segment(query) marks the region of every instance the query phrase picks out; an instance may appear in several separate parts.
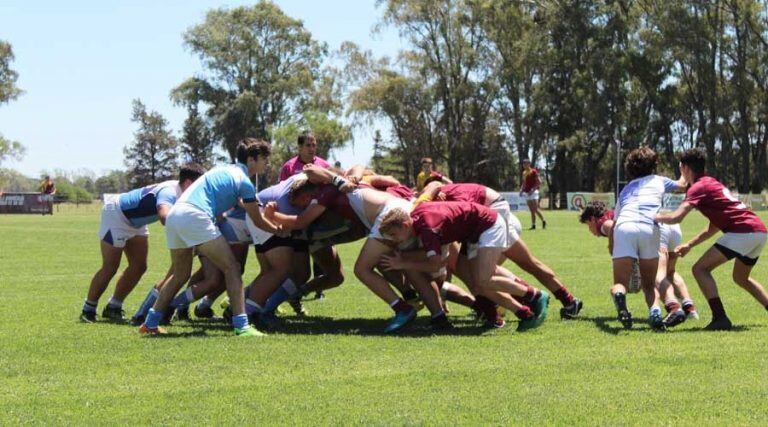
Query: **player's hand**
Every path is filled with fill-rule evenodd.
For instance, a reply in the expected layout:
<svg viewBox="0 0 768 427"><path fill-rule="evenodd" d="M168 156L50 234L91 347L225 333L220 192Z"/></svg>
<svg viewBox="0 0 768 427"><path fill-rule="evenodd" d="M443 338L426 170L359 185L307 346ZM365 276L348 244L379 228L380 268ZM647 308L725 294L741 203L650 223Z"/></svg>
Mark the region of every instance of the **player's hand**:
<svg viewBox="0 0 768 427"><path fill-rule="evenodd" d="M403 260L399 253L395 253L394 255L386 255L382 256L380 263L384 268L386 270L401 270L403 266Z"/></svg>
<svg viewBox="0 0 768 427"><path fill-rule="evenodd" d="M362 180L362 176L352 175L346 177L350 182L356 185L360 183Z"/></svg>
<svg viewBox="0 0 768 427"><path fill-rule="evenodd" d="M446 194L443 192L438 192L438 193L435 198L436 200L445 201L446 199Z"/></svg>
<svg viewBox="0 0 768 427"><path fill-rule="evenodd" d="M274 219L275 213L277 209L277 205L276 202L270 202L265 205L264 215L266 218L271 220Z"/></svg>
<svg viewBox="0 0 768 427"><path fill-rule="evenodd" d="M356 189L358 185L350 181L348 181L342 185L339 189L342 193L350 193Z"/></svg>
<svg viewBox="0 0 768 427"><path fill-rule="evenodd" d="M691 250L691 246L688 244L683 244L676 247L674 252L680 257L685 257L690 250Z"/></svg>

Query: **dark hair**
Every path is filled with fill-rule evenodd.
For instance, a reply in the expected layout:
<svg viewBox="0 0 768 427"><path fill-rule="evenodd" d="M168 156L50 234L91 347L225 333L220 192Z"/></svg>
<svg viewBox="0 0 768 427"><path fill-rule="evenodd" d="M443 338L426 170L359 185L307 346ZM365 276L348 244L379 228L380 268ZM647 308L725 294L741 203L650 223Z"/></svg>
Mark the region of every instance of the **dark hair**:
<svg viewBox="0 0 768 427"><path fill-rule="evenodd" d="M706 170L706 166L707 156L706 151L702 148L697 147L697 148L690 149L683 152L680 156L680 163L690 168L695 174L699 175L704 174Z"/></svg>
<svg viewBox="0 0 768 427"><path fill-rule="evenodd" d="M198 164L193 162L191 162L181 166L179 172L179 182L181 183L188 179L194 182L198 178L206 172L205 168Z"/></svg>
<svg viewBox="0 0 768 427"><path fill-rule="evenodd" d="M625 160L625 170L627 174L627 179L634 179L653 174L655 172L658 160L658 157L655 151L647 147L641 147L630 152Z"/></svg>
<svg viewBox="0 0 768 427"><path fill-rule="evenodd" d="M602 201L589 201L580 214L579 219L580 223L584 223L588 222L592 218L600 218L607 212L607 208L606 204Z"/></svg>
<svg viewBox="0 0 768 427"><path fill-rule="evenodd" d="M291 185L289 191L291 201L307 193L313 192L317 189L317 185L311 182L305 178L296 179Z"/></svg>
<svg viewBox="0 0 768 427"><path fill-rule="evenodd" d="M521 161L522 164L529 163L527 164L531 164L531 160L527 158L523 158Z"/></svg>
<svg viewBox="0 0 768 427"><path fill-rule="evenodd" d="M313 133L309 131L304 131L298 136L297 140L297 144L302 147L306 142L311 141L316 141L316 139Z"/></svg>
<svg viewBox="0 0 768 427"><path fill-rule="evenodd" d="M432 164L433 162L432 158L428 157L424 157L421 159L421 163L428 163Z"/></svg>
<svg viewBox="0 0 768 427"><path fill-rule="evenodd" d="M265 157L269 156L271 151L269 143L264 140L248 137L239 142L236 151L236 158L239 163L246 164L249 157L256 159L260 156Z"/></svg>

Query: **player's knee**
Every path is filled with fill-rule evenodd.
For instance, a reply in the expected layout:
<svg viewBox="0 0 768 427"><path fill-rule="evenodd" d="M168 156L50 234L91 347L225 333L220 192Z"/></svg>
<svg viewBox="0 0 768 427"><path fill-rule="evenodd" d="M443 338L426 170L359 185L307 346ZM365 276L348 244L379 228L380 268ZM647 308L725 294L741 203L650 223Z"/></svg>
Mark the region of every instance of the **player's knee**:
<svg viewBox="0 0 768 427"><path fill-rule="evenodd" d="M145 261L139 261L137 262L131 263L130 262L129 267L134 273L139 274L143 274L147 271L148 267L147 262Z"/></svg>
<svg viewBox="0 0 768 427"><path fill-rule="evenodd" d="M707 274L708 273L708 269L704 267L704 266L697 262L692 266L691 271L694 277L699 278Z"/></svg>
<svg viewBox="0 0 768 427"><path fill-rule="evenodd" d="M735 272L732 275L733 281L738 285L742 287L748 287L749 285L749 277L742 274L739 274Z"/></svg>

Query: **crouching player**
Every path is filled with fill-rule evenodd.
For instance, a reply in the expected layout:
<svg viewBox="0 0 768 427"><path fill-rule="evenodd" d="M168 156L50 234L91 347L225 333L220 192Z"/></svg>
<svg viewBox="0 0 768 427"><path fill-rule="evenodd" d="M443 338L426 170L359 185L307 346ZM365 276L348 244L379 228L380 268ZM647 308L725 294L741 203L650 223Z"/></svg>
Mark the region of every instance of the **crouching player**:
<svg viewBox="0 0 768 427"><path fill-rule="evenodd" d="M665 307L668 314L664 320L665 326L674 326L682 322L686 319L699 319L694 302L691 298L684 280L676 271L677 256L674 251L679 244L682 236L679 226L661 225L660 232L659 264L656 279L656 285L664 299ZM613 233L614 219L614 211L607 208L603 201L590 201L580 215L580 222L587 225L591 233L597 237L611 237ZM681 312L680 304L676 297L683 299Z"/></svg>
<svg viewBox="0 0 768 427"><path fill-rule="evenodd" d="M147 267L149 224L159 220L163 225L171 208L184 191L199 177L206 171L200 166L192 163L181 167L178 180L171 180L133 190L106 201L102 209L99 234L102 258L102 265L93 277L80 316L81 321L90 323L95 321L98 301L119 268L123 252L129 264L118 280L113 295L102 312L102 318L121 321L124 314L122 306L124 300L139 282Z"/></svg>
<svg viewBox="0 0 768 427"><path fill-rule="evenodd" d="M704 328L708 330L729 330L732 326L720 299L712 271L721 265L735 258L732 274L733 280L756 299L768 310L768 293L750 274L766 242L767 230L760 218L736 198L731 195L727 188L715 179L705 174L706 154L702 149L696 148L684 152L680 159L680 167L683 177L691 184L686 193L685 199L675 212L655 216L657 221L669 224L679 223L694 207L710 220L709 226L686 243L677 247L675 252L681 256L685 256L691 248L703 242L721 230L724 234L701 257L693 266L692 271L712 310L712 321Z"/></svg>
<svg viewBox="0 0 768 427"><path fill-rule="evenodd" d="M256 225L269 232L280 233L280 228L263 218L259 209L255 188L250 178L264 171L267 164L270 148L266 142L249 138L240 143L237 153L237 163L212 169L204 175L181 197L168 214L166 230L168 244L171 254L173 277L163 286L153 307L139 330L142 334L164 333L159 324L173 297L190 276L193 258L193 248L206 257L223 272L233 314L233 323L237 336L257 336L262 334L250 326L245 311L240 267L228 245L215 223L217 217L235 206L241 201L244 209Z"/></svg>
<svg viewBox="0 0 768 427"><path fill-rule="evenodd" d="M480 204L461 202L432 202L419 204L410 214L405 210L398 208L393 209L385 215L379 228L380 232L385 239L400 244L414 237L418 238L427 256L427 261L417 261L406 259L399 255L383 257L383 264L390 269L434 273L446 266L446 261L441 255L441 246L453 242L462 242L467 248L471 280L469 286L476 292L490 297L496 292L506 293L519 298L532 307L533 311L519 304L511 298L505 301L497 301L522 318L519 330L529 329L540 325L546 317L549 298L547 293L526 285L509 277L494 274L497 270L497 262L504 251L508 249L508 228L504 220L496 212Z"/></svg>

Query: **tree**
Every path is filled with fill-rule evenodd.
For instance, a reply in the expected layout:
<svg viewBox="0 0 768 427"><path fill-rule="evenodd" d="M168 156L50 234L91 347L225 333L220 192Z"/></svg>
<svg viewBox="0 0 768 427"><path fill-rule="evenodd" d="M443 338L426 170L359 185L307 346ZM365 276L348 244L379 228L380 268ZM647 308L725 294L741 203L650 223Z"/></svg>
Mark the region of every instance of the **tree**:
<svg viewBox="0 0 768 427"><path fill-rule="evenodd" d="M215 150L216 141L213 137L210 127L204 118L199 114L197 104L190 103L187 108L188 114L183 126L182 134L179 141L182 157L185 162L194 162L199 164L206 168L210 168L218 159Z"/></svg>
<svg viewBox="0 0 768 427"><path fill-rule="evenodd" d="M204 22L189 29L184 35L185 45L202 60L206 75L187 80L173 90L171 96L178 103L203 102L207 107L207 115L212 120L214 135L233 159L238 141L247 136L269 138L268 130L296 120L309 100L327 49L325 45L314 40L301 22L284 14L280 8L270 1L260 1L254 6L229 9L222 8L209 11Z"/></svg>
<svg viewBox="0 0 768 427"><path fill-rule="evenodd" d="M130 189L128 183L127 177L125 172L118 170L113 170L108 173L96 179L95 184L95 193L99 195L100 198L104 193L112 194L125 192Z"/></svg>
<svg viewBox="0 0 768 427"><path fill-rule="evenodd" d="M128 168L128 175L132 186L138 187L170 178L177 170L177 141L168 128L167 120L156 111L147 111L145 105L137 98L133 103L132 121L138 125L138 129L134 134L134 140L131 144L124 148L125 162Z"/></svg>
<svg viewBox="0 0 768 427"><path fill-rule="evenodd" d="M10 64L14 59L14 55L10 44L0 39L0 105L1 105L17 98L24 92L15 85L18 78L18 73L10 68Z"/></svg>
<svg viewBox="0 0 768 427"><path fill-rule="evenodd" d="M24 146L18 142L8 140L0 134L0 165L7 160L13 159L20 160L24 155L26 150Z"/></svg>

